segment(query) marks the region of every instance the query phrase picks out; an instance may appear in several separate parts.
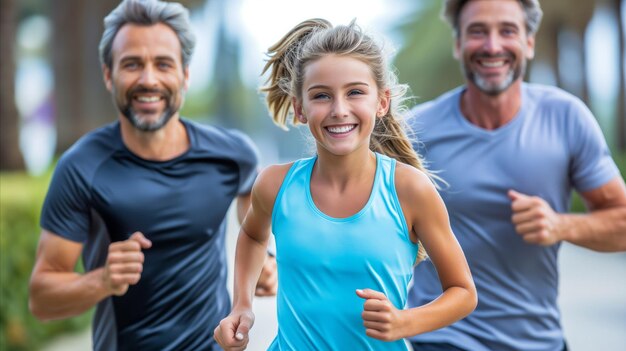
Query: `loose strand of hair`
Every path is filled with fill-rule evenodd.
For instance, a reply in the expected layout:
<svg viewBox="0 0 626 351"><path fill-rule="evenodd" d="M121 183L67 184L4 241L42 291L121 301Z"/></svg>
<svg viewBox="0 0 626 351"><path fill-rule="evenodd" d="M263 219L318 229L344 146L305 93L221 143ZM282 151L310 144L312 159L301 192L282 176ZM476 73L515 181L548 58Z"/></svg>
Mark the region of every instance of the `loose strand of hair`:
<svg viewBox="0 0 626 351"><path fill-rule="evenodd" d="M268 59L262 71L262 76L270 70L270 74L266 82L266 85L261 88L261 92L267 93L266 98L269 111L275 124L284 129L287 129L287 120L291 112L291 90L296 74L296 66L297 62L300 58L300 53L303 45L313 32L320 29L332 27L331 23L323 19L313 19L302 22L291 30L276 43L269 48L267 53ZM291 124L296 124L298 120L294 117Z"/></svg>
<svg viewBox="0 0 626 351"><path fill-rule="evenodd" d="M377 119L373 134L370 140L370 148L371 150L388 156L413 167L425 173L437 189L440 189L439 182L446 184L444 180L432 172L428 170L422 157L414 150L410 140L406 132L406 128L402 121L394 117L391 110L384 116ZM415 263L415 266L428 257L427 252L418 239L418 251Z"/></svg>

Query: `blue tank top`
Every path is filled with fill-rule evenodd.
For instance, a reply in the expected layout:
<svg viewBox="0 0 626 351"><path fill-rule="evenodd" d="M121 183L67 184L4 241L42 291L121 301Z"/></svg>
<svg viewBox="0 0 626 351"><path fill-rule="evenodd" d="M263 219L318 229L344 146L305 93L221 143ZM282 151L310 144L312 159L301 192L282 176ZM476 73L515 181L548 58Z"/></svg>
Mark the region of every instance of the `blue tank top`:
<svg viewBox="0 0 626 351"><path fill-rule="evenodd" d="M279 281L277 299L278 321L278 334L268 350L408 350L404 341L385 342L366 336L361 315L365 301L356 295L355 290L368 288L383 292L397 309L404 309L407 298L407 292L418 247L410 239L405 219L395 190L394 179L396 160L376 153L377 163L375 178L368 202L358 213L346 218L333 218L321 212L313 202L310 190L310 180L316 157L296 161L287 173L276 199L272 217L272 230L275 235Z"/></svg>

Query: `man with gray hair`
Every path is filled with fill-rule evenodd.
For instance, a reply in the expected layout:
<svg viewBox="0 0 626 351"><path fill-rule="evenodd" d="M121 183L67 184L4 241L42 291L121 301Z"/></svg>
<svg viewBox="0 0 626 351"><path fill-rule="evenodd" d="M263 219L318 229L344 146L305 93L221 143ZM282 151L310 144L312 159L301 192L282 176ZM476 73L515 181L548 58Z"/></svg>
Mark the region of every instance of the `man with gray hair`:
<svg viewBox="0 0 626 351"><path fill-rule="evenodd" d="M35 265L31 278L29 302L32 313L41 320L67 318L84 312L97 304L93 327L93 348L99 350L220 350L213 338L213 328L230 312L230 299L226 286L227 271L225 245L226 214L232 202L236 197L238 217L242 219L249 207L251 187L257 173L258 158L256 149L248 137L237 131L202 125L179 116L189 78L189 63L196 41L190 27L188 11L180 4L155 0L125 0L105 18L105 28L100 45L100 55L105 83L119 112L117 121L85 135L62 156L57 166L42 210L41 221L42 230ZM273 295L276 289L275 262L269 258L257 289L258 295ZM78 274L74 270L81 253L86 273Z"/></svg>
<svg viewBox="0 0 626 351"><path fill-rule="evenodd" d="M558 88L523 82L527 61L533 58L535 39L542 13L538 0L446 0L444 16L453 28L455 36L455 54L465 75L466 84L414 108L408 121L419 135L421 144L414 146L448 184L440 192L449 211L452 228L466 255L478 292L478 307L468 317L448 327L410 338L415 351L465 350L470 351L554 351L567 350L557 305L558 283L557 255L562 241L599 251L626 251L626 187L596 120L582 101ZM428 260L415 267L409 306L420 306L440 295L437 272ZM568 214L572 189L580 194L591 212L584 214Z"/></svg>

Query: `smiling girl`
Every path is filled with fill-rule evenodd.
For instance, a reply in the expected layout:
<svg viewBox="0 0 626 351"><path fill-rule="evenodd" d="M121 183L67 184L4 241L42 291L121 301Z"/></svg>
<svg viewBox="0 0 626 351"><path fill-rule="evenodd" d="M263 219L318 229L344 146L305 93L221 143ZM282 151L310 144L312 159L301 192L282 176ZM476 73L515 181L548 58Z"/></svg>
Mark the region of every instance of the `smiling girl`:
<svg viewBox="0 0 626 351"><path fill-rule="evenodd" d="M327 20L313 19L300 23L271 48L264 72L270 71L266 92L269 109L276 123L284 127L292 114L292 124L307 124L316 142L316 156L286 164L269 166L258 177L252 191L252 205L241 227L236 252L234 302L232 313L215 329L215 338L225 350L244 350L248 342L248 332L254 321L252 302L255 285L264 260L270 227L275 237L279 278L277 302L279 332L269 350L408 350L403 338L443 327L469 314L476 306L476 293L466 260L450 228L446 209L429 174L412 148L397 115L406 87L398 84L384 57L380 46L353 22L346 26L332 26ZM405 309L408 286L411 280L413 266L425 257L426 251L437 268L443 293L435 301L423 306Z"/></svg>

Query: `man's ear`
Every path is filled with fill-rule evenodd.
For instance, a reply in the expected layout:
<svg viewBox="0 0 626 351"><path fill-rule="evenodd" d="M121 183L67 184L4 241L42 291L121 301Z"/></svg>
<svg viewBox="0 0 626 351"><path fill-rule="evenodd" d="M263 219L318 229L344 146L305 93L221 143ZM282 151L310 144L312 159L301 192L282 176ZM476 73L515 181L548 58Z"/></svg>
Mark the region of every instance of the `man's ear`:
<svg viewBox="0 0 626 351"><path fill-rule="evenodd" d="M102 65L103 79L106 87L109 92L112 92L112 88L111 69L105 64Z"/></svg>
<svg viewBox="0 0 626 351"><path fill-rule="evenodd" d="M294 111L295 116L297 120L301 123L306 124L308 121L302 110L302 103L298 102L297 98L293 97L292 100L292 104Z"/></svg>
<svg viewBox="0 0 626 351"><path fill-rule="evenodd" d="M189 87L190 81L189 71L189 67L185 67L183 70L184 76L184 84L183 86L185 91L187 91Z"/></svg>
<svg viewBox="0 0 626 351"><path fill-rule="evenodd" d="M531 60L534 58L535 52L535 36L533 35L529 35L527 39L527 47L526 58L527 60Z"/></svg>
<svg viewBox="0 0 626 351"><path fill-rule="evenodd" d="M453 50L453 55L455 59L459 60L461 55L460 40L457 35L457 37L455 40L455 44Z"/></svg>

